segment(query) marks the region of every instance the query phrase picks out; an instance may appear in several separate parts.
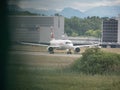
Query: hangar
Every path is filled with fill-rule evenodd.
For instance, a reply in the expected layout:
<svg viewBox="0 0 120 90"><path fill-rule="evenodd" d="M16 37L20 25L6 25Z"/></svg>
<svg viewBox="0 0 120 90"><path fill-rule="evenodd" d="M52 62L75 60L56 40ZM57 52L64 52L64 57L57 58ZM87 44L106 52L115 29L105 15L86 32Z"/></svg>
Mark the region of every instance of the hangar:
<svg viewBox="0 0 120 90"><path fill-rule="evenodd" d="M42 43L40 42L44 43L49 42L51 38L50 37L51 30L52 28L55 34L55 38L58 39L62 38L61 37L64 33L64 17L60 16L9 16L9 24L11 35L11 41L14 42L29 42Z"/></svg>

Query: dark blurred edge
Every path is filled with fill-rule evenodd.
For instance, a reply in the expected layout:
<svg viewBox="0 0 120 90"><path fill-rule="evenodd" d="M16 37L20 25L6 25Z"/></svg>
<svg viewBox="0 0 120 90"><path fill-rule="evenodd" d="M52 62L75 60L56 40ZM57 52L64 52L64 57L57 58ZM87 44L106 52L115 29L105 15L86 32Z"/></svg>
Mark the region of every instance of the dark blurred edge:
<svg viewBox="0 0 120 90"><path fill-rule="evenodd" d="M4 88L8 87L5 85L7 85L6 74L7 76L6 67L6 66L8 58L8 52L10 45L10 36L9 38L10 34L9 35L8 21L9 21L7 15L8 11L7 13L7 0L0 0L0 90L7 90Z"/></svg>

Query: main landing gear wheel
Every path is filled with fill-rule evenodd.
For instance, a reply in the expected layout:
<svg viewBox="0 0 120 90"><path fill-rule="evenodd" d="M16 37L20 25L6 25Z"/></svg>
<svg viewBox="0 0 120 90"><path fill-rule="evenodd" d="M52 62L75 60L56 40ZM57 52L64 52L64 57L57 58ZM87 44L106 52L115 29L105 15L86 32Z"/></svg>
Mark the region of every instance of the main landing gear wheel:
<svg viewBox="0 0 120 90"><path fill-rule="evenodd" d="M67 54L72 54L71 49L67 49Z"/></svg>

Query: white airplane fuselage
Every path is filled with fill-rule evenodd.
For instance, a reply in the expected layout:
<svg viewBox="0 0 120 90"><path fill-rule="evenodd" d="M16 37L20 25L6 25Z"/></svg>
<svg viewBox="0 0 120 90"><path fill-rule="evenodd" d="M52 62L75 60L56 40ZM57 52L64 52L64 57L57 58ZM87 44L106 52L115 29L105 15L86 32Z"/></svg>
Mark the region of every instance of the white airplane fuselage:
<svg viewBox="0 0 120 90"><path fill-rule="evenodd" d="M71 51L73 48L74 52L80 52L80 48L75 46L74 47L72 41L68 40L58 40L52 39L50 42L50 44L47 49L48 49L49 54L50 53L54 53L54 49L61 50L67 50L67 53L69 54L73 53Z"/></svg>
<svg viewBox="0 0 120 90"><path fill-rule="evenodd" d="M72 49L73 47L73 43L69 40L54 40L56 39L50 41L50 46L56 47L56 49Z"/></svg>

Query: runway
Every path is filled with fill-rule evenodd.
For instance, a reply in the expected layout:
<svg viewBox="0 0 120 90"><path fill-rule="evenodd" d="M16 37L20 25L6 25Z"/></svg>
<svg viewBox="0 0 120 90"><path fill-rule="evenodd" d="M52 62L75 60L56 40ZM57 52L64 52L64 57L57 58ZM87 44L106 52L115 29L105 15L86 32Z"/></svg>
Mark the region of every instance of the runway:
<svg viewBox="0 0 120 90"><path fill-rule="evenodd" d="M59 53L50 54L47 52L36 52L32 51L34 52L30 51L10 51L10 54L14 54L27 55L34 55L39 56L37 55L41 56L39 55L44 56L58 56L61 57L59 56L66 57L81 57L83 55L79 54L73 54Z"/></svg>

